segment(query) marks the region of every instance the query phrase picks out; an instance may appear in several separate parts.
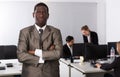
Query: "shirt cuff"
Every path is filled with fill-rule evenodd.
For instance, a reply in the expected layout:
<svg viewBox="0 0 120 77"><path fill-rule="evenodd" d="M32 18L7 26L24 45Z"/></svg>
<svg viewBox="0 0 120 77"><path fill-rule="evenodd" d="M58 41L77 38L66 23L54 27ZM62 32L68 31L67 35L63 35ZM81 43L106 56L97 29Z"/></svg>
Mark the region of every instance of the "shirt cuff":
<svg viewBox="0 0 120 77"><path fill-rule="evenodd" d="M39 58L39 63L44 63L44 61L42 57L42 50L40 49L36 49L35 51L35 55L41 58Z"/></svg>

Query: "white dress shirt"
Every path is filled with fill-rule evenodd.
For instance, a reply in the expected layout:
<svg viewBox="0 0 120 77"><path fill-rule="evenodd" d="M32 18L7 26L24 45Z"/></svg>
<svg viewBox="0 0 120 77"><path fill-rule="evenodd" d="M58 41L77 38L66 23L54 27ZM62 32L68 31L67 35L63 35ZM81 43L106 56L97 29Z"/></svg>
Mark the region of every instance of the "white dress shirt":
<svg viewBox="0 0 120 77"><path fill-rule="evenodd" d="M71 54L73 54L72 46L71 48L67 42L67 45L70 50Z"/></svg>
<svg viewBox="0 0 120 77"><path fill-rule="evenodd" d="M89 43L91 43L91 39L90 34L87 36L88 42Z"/></svg>
<svg viewBox="0 0 120 77"><path fill-rule="evenodd" d="M44 63L44 61L42 57L42 49L36 49L35 51L35 55L39 57L40 57L39 62L40 63ZM43 29L43 32L45 30L46 26L46 25L42 27L42 28L35 24L35 26L39 33L40 33L39 29Z"/></svg>

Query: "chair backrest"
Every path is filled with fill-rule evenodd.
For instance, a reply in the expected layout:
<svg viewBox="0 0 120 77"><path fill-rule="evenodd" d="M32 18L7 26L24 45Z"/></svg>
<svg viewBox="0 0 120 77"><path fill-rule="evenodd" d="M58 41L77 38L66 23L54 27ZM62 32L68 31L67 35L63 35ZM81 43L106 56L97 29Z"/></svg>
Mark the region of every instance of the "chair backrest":
<svg viewBox="0 0 120 77"><path fill-rule="evenodd" d="M2 45L0 45L0 59L4 59L4 46Z"/></svg>
<svg viewBox="0 0 120 77"><path fill-rule="evenodd" d="M15 45L5 45L4 48L4 55L5 59L16 59L17 57L17 46Z"/></svg>

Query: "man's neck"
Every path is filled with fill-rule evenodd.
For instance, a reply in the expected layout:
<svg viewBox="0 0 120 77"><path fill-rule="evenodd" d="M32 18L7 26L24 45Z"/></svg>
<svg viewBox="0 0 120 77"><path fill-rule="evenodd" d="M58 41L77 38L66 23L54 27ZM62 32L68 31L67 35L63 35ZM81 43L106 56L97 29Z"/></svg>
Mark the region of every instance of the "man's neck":
<svg viewBox="0 0 120 77"><path fill-rule="evenodd" d="M70 48L72 45L71 46L68 42L67 44Z"/></svg>
<svg viewBox="0 0 120 77"><path fill-rule="evenodd" d="M47 24L42 24L34 23L37 25L41 28L45 26Z"/></svg>
<svg viewBox="0 0 120 77"><path fill-rule="evenodd" d="M39 29L43 29L43 32L45 30L46 26L45 24L43 27L39 27L36 23L35 26L39 32Z"/></svg>

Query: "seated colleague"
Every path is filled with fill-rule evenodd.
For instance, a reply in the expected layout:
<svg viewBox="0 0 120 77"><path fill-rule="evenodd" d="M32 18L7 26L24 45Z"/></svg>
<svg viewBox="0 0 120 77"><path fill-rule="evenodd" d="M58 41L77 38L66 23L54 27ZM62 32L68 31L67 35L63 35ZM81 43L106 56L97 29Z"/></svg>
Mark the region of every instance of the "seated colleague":
<svg viewBox="0 0 120 77"><path fill-rule="evenodd" d="M84 43L87 43L98 44L98 36L96 32L90 30L88 26L86 25L81 28L81 33L82 31Z"/></svg>
<svg viewBox="0 0 120 77"><path fill-rule="evenodd" d="M66 39L66 43L63 47L63 58L65 58L66 59L71 57L72 55L72 45L74 44L74 40L73 36L67 36Z"/></svg>
<svg viewBox="0 0 120 77"><path fill-rule="evenodd" d="M109 70L114 69L114 76L112 77L120 77L120 57L119 57L115 58L115 60L110 64L97 64L99 63L96 64L97 68L102 68L100 69ZM120 55L120 42L117 42L117 51ZM108 77L109 74L105 76L106 77Z"/></svg>

